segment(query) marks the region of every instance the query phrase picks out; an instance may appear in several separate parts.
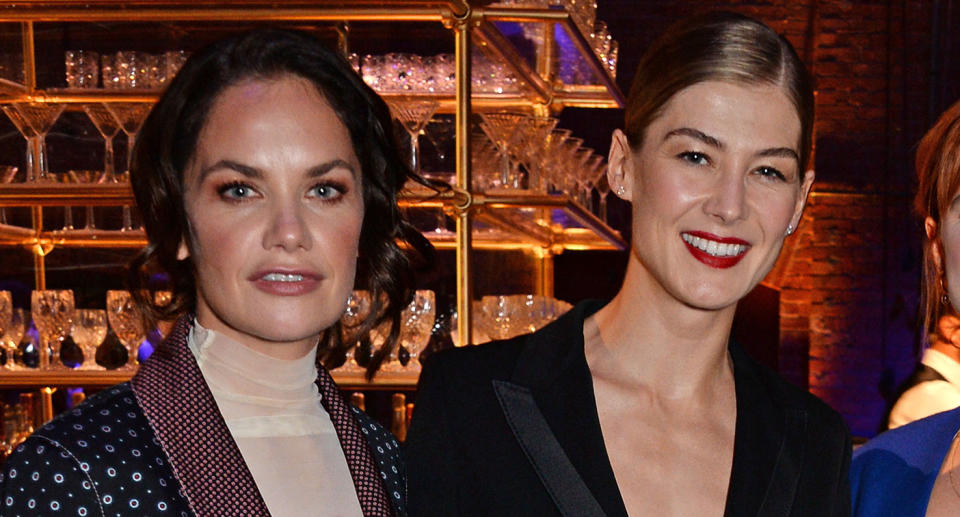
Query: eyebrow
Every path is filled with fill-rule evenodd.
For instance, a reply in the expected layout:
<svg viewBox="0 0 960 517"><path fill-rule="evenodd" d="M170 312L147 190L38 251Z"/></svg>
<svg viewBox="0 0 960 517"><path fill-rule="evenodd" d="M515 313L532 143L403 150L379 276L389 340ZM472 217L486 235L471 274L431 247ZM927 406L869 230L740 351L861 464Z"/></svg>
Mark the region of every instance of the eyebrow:
<svg viewBox="0 0 960 517"><path fill-rule="evenodd" d="M667 133L663 139L665 141L670 138L676 136L686 136L702 142L717 149L721 150L725 149L725 145L718 139L692 128L682 127L673 130ZM778 157L791 158L799 163L800 160L796 150L786 147L771 148L764 149L755 154L756 156L765 157Z"/></svg>
<svg viewBox="0 0 960 517"><path fill-rule="evenodd" d="M246 177L254 179L260 179L264 176L262 171L258 168L252 167L230 160L220 160L214 164L203 169L199 172L198 183L202 183L207 176L216 170L227 169L237 172ZM356 180L357 174L356 169L348 162L339 158L337 158L310 168L307 172L307 178L313 178L320 177L337 168L346 168Z"/></svg>

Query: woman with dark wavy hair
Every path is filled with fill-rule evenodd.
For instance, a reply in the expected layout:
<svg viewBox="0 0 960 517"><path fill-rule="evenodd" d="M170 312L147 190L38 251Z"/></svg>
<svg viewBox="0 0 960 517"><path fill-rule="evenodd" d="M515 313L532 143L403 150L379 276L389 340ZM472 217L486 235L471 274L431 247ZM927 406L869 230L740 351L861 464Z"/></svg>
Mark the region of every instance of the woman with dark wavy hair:
<svg viewBox="0 0 960 517"><path fill-rule="evenodd" d="M370 365L370 375L397 341L399 314L411 295L412 267L401 243L429 255L430 245L401 218L396 193L412 175L395 148L387 106L342 59L307 34L263 29L217 42L191 57L147 118L135 148L131 182L150 242L131 267L131 286L148 319L178 319L171 333L130 381L90 397L83 405L54 419L25 441L4 466L2 514L66 512L71 515L171 513L205 515L403 515L405 488L396 440L369 417L346 403L321 363L342 358L344 349L338 322L354 285L372 291L373 308L361 331L391 320L393 332ZM149 277L165 272L173 287L173 302L155 307L147 290Z"/></svg>

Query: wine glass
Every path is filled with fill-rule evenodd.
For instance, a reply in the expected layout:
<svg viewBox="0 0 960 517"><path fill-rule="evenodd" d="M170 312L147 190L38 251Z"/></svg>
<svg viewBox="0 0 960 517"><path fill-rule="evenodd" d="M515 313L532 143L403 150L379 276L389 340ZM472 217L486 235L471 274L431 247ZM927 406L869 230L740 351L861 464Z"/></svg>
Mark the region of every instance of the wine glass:
<svg viewBox="0 0 960 517"><path fill-rule="evenodd" d="M439 106L438 102L434 101L412 100L396 100L389 103L390 110L394 117L399 120L410 136L411 162L411 169L419 174L421 167L421 162L419 154L419 136Z"/></svg>
<svg viewBox="0 0 960 517"><path fill-rule="evenodd" d="M409 361L405 367L415 372L419 372L421 367L418 360L419 355L429 342L436 315L435 293L430 290L417 290L411 303L402 311L400 340L401 344L409 354Z"/></svg>
<svg viewBox="0 0 960 517"><path fill-rule="evenodd" d="M11 311L10 324L4 330L2 337L2 344L7 354L6 368L12 370L19 369L15 363L15 356L19 345L25 331L27 316L22 308L16 308Z"/></svg>
<svg viewBox="0 0 960 517"><path fill-rule="evenodd" d="M369 315L371 303L371 299L369 291L361 290L356 290L351 293L347 300L345 311L341 318L342 339L351 341L354 345L349 348L346 355L346 360L342 368L347 371L361 371L363 368L356 362L355 353L356 345L359 341L360 336L356 335L358 329Z"/></svg>
<svg viewBox="0 0 960 517"><path fill-rule="evenodd" d="M78 368L85 370L104 370L95 362L96 350L106 337L107 331L107 324L106 311L98 309L76 309L72 334L73 339L83 352L83 362Z"/></svg>
<svg viewBox="0 0 960 517"><path fill-rule="evenodd" d="M40 369L60 369L59 360L61 341L71 333L75 309L74 297L72 290L34 290L31 295L31 310L34 322L40 335Z"/></svg>
<svg viewBox="0 0 960 517"><path fill-rule="evenodd" d="M140 343L145 339L146 333L143 327L140 313L133 301L129 291L117 290L107 290L106 310L109 323L117 337L126 349L129 357L128 364L123 368L132 368L138 365L137 355Z"/></svg>

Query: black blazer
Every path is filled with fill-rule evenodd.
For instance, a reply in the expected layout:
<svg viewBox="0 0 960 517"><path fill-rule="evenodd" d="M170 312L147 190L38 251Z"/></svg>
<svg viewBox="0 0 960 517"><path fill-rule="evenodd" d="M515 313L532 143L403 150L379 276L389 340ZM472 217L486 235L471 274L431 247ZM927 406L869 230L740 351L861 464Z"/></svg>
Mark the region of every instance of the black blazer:
<svg viewBox="0 0 960 517"><path fill-rule="evenodd" d="M60 415L36 431L5 461L0 478L0 516L34 515L141 516L147 515L200 516L266 516L270 515L185 341L193 318L184 317L129 383L120 384L88 398L83 404ZM405 515L403 467L394 437L367 415L346 403L329 374L321 368L316 382L343 447L364 515L387 517Z"/></svg>
<svg viewBox="0 0 960 517"><path fill-rule="evenodd" d="M408 509L411 516L454 515L559 515L559 511L518 442L497 399L494 383L528 389L555 437L580 477L608 516L627 516L608 457L599 424L591 377L583 350L583 320L604 305L599 301L579 303L573 310L534 334L481 346L456 349L432 356L421 375L414 416L407 440ZM851 448L849 433L841 417L816 397L791 385L747 357L731 339L730 350L734 366L737 410L733 466L725 513L729 516L847 516L850 511L848 472Z"/></svg>

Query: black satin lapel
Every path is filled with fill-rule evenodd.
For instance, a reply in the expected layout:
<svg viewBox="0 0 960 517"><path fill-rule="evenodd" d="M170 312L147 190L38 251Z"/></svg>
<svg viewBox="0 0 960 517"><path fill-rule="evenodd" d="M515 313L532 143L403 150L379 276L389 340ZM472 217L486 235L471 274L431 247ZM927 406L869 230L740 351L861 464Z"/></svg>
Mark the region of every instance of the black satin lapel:
<svg viewBox="0 0 960 517"><path fill-rule="evenodd" d="M789 516L803 462L804 441L807 413L804 409L784 407L773 398L755 370L756 366L736 345L732 345L737 402L737 410L733 465L725 510L726 516Z"/></svg>
<svg viewBox="0 0 960 517"><path fill-rule="evenodd" d="M591 376L586 363L583 348L583 320L601 307L603 303L583 302L552 324L529 337L512 379L515 384L528 387L550 429L583 481L598 501L607 516L627 517L627 513L608 457L598 417Z"/></svg>

